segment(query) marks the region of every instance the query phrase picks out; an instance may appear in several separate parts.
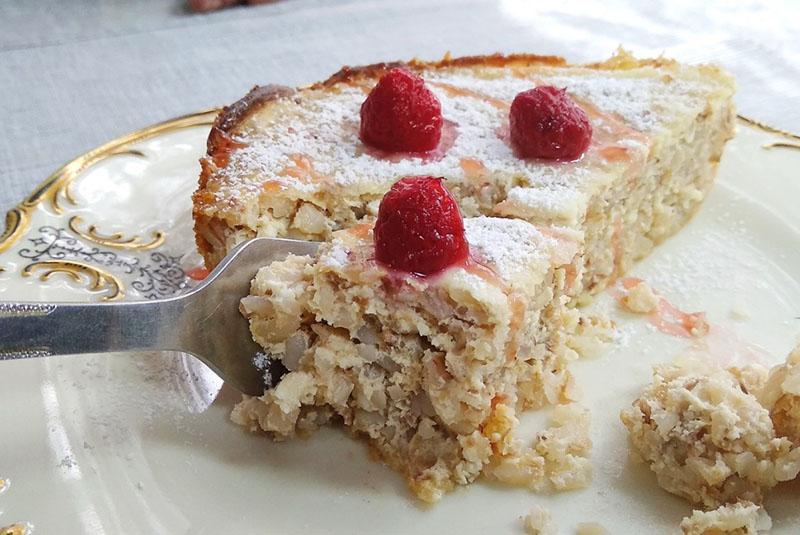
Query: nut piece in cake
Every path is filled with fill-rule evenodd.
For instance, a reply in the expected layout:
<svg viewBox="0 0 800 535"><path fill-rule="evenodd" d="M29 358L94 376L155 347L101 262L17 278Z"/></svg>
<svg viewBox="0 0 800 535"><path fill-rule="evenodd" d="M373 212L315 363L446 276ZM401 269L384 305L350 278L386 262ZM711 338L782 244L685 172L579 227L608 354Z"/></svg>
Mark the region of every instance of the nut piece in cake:
<svg viewBox="0 0 800 535"><path fill-rule="evenodd" d="M763 508L749 501L744 501L735 503L726 504L710 511L695 510L690 517L685 517L681 522L680 527L684 535L757 535L757 533L770 530L772 526L771 518Z"/></svg>
<svg viewBox="0 0 800 535"><path fill-rule="evenodd" d="M674 365L666 365L655 368L652 382L630 408L622 412L621 419L628 430L632 450L650 466L663 488L705 508L714 508L720 505L745 500L761 503L763 492L780 482L794 479L800 470L800 451L786 438L777 437L769 413L748 390L746 383L740 380L741 370L728 370L717 368L696 369Z"/></svg>
<svg viewBox="0 0 800 535"><path fill-rule="evenodd" d="M787 437L796 446L800 446L800 346L797 346L788 356L785 363L772 369L765 385L758 393L758 397L762 404L770 413L777 436Z"/></svg>
<svg viewBox="0 0 800 535"><path fill-rule="evenodd" d="M463 220L470 258L426 277L395 270L377 261L371 226L366 225L335 233L331 242L321 245L316 258L292 257L261 269L252 283L251 295L243 299L241 307L250 321L255 340L290 370L277 386L260 397L244 399L234 410L232 420L254 430L265 430L282 439L312 429L334 417L369 442L388 464L405 475L413 491L422 499L432 503L456 485L472 482L501 451L514 426L516 410L568 402L574 395L573 381L567 369L569 322L566 318L565 269L577 249L575 243L543 234L530 224L519 220L480 217ZM558 488L573 488L586 480L582 455L588 446L584 440L574 448L569 442L578 430L559 420L559 426L542 439L541 453L531 452Z"/></svg>

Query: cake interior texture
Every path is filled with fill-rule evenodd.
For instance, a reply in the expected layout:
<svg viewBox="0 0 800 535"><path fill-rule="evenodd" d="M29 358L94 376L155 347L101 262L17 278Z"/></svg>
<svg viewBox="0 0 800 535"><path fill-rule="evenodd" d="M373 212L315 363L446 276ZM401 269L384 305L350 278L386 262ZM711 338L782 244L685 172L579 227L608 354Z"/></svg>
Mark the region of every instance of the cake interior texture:
<svg viewBox="0 0 800 535"><path fill-rule="evenodd" d="M258 236L325 240L316 258L292 257L260 269L242 306L256 341L290 370L274 388L238 404L232 416L235 422L282 440L335 419L369 442L382 459L405 476L417 497L432 503L456 485L469 483L480 475L529 488L577 489L590 481L588 412L574 403L580 396L567 364L609 336L606 321L583 316L576 306L613 282L657 244L684 226L708 193L725 143L733 134L733 81L713 66L684 66L668 59L637 60L622 51L604 63L572 67L559 58L520 56L449 59L436 63L411 62L403 65L423 78L441 102L446 127L441 146L423 158L383 154L364 146L358 139L359 107L387 65L345 70L326 81L300 90L275 87L258 88L222 113L212 130L193 207L198 247L211 268L237 243ZM399 178L409 175L441 176L461 207L472 255L468 262L431 277L402 276L375 263L371 231L381 198ZM588 152L572 163L517 159L508 142L508 108L516 93L544 83L563 87L589 115L594 133ZM520 410L554 404L553 425L528 444L514 435Z"/></svg>
<svg viewBox="0 0 800 535"><path fill-rule="evenodd" d="M472 482L490 463L503 464L505 456L518 460L520 450L509 435L517 410L569 402L575 398L574 384L566 363L577 354L570 346L580 320L575 310L567 307L567 269L578 247L574 240L545 236L527 222L511 219L478 217L464 220L472 256L465 264L428 277L411 277L395 273L376 262L370 226L362 226L334 233L331 242L323 245L316 260L295 256L261 269L254 280L251 295L242 301L242 310L250 319L254 338L290 370L275 388L259 398L249 398L236 407L234 420L255 430L265 430L281 438L311 430L335 417L353 431L364 435L384 460L404 474L418 497L433 502L454 485Z"/></svg>

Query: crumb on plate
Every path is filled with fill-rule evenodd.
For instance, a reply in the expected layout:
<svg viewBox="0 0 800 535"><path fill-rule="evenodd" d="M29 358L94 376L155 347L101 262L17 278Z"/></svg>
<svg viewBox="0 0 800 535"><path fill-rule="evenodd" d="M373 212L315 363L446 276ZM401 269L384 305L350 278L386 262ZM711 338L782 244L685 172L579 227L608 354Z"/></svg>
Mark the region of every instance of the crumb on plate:
<svg viewBox="0 0 800 535"><path fill-rule="evenodd" d="M22 522L18 522L4 527L0 527L0 535L27 535L32 532L30 523Z"/></svg>
<svg viewBox="0 0 800 535"><path fill-rule="evenodd" d="M551 515L547 509L538 505L532 508L529 514L523 518L523 527L527 535L555 535L556 528L552 521Z"/></svg>
<svg viewBox="0 0 800 535"><path fill-rule="evenodd" d="M579 523L576 530L576 535L609 535L609 532L600 524L596 522L590 522L586 523Z"/></svg>
<svg viewBox="0 0 800 535"><path fill-rule="evenodd" d="M745 321L751 318L749 313L745 307L740 303L736 303L731 307L730 312L730 317L736 321Z"/></svg>
<svg viewBox="0 0 800 535"><path fill-rule="evenodd" d="M635 285L626 291L628 292L620 299L621 306L630 312L640 314L649 314L657 310L659 302L659 297L646 282L640 281Z"/></svg>
<svg viewBox="0 0 800 535"><path fill-rule="evenodd" d="M576 403L556 406L551 416L550 427L538 434L531 448L508 432L516 426L516 419L504 409L495 412L499 415L514 418L514 422L504 422L500 420L491 420L487 427L492 433L500 433L503 438L494 443L498 449L486 471L487 477L510 485L525 486L533 490L543 490L549 488L559 491L585 488L591 482L593 471L591 463L588 457L592 444L589 434L590 415L589 410Z"/></svg>
<svg viewBox="0 0 800 535"><path fill-rule="evenodd" d="M766 531L772 528L772 520L764 509L749 501L744 501L736 503L723 505L711 511L694 510L692 515L683 519L680 525L683 535L755 535L760 531Z"/></svg>

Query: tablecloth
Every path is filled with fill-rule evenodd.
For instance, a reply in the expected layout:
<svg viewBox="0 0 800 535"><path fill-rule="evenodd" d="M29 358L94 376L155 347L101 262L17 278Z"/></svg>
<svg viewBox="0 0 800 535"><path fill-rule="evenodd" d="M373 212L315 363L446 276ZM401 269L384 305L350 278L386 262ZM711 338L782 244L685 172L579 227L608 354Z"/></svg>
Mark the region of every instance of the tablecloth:
<svg viewBox="0 0 800 535"><path fill-rule="evenodd" d="M0 2L0 116L4 124L0 141L0 213L13 206L59 165L105 141L154 122L234 101L256 83L305 84L325 77L342 66L413 57L436 59L448 51L455 55L521 51L561 55L575 62L604 59L620 44L642 56L664 54L689 62L718 62L733 72L739 81L738 105L742 113L787 130L800 131L800 66L800 1L666 1L408 0L280 0L267 5L233 8L209 14L190 13L181 0L50 0L22 1L4 0Z"/></svg>

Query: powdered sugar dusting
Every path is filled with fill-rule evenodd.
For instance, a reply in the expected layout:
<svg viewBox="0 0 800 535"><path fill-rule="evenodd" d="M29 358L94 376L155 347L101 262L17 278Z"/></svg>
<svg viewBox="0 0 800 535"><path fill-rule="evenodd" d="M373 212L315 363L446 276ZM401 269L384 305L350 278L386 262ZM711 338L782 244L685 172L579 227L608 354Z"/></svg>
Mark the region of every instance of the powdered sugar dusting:
<svg viewBox="0 0 800 535"><path fill-rule="evenodd" d="M568 262L572 257L564 258L559 254L563 246L556 238L544 234L533 225L523 220L481 216L464 219L465 234L469 245L471 256L480 263L492 269L498 276L507 281L522 273L531 277L546 272L551 266ZM374 255L374 246L371 234L357 236L348 231L342 231L334 234L332 239L323 248L318 259L319 265L337 270L344 268L347 264L365 262L369 265L373 265ZM573 246L572 255L576 252Z"/></svg>
<svg viewBox="0 0 800 535"><path fill-rule="evenodd" d="M466 234L472 254L487 264L503 278L507 280L520 273L527 273L546 270L550 267L552 251L557 241L544 235L529 223L516 219L481 217L464 219Z"/></svg>
<svg viewBox="0 0 800 535"><path fill-rule="evenodd" d="M702 87L695 82L681 81L664 82L659 78L655 78L586 75L582 76L558 76L546 78L548 84L566 88L569 93L598 107L603 112L617 115L633 128L641 132L649 132L662 128L680 114L686 113L688 108L698 108L698 113L706 100L693 96Z"/></svg>
<svg viewBox="0 0 800 535"><path fill-rule="evenodd" d="M346 245L341 240L334 238L331 243L330 249L319 259L323 264L334 269L342 269L348 262L348 250Z"/></svg>
<svg viewBox="0 0 800 535"><path fill-rule="evenodd" d="M271 360L269 356L262 352L258 352L253 358L253 364L259 371L263 372L264 385L269 385L273 384L273 378L270 369Z"/></svg>
<svg viewBox="0 0 800 535"><path fill-rule="evenodd" d="M255 201L267 185L275 185L284 197L309 201L324 195L328 197L371 200L382 194L400 177L410 175L446 176L449 186L471 183L460 164L463 157L477 160L485 169L486 181L512 182L522 188L534 186L538 188L523 195L521 189L517 194L521 203L538 212L571 213L580 207L576 200L591 193L603 164L597 156L600 147L594 143L583 159L567 163L520 160L496 132L507 126L508 112L505 103L510 104L516 94L537 84L546 83L565 87L576 96L592 103L601 111L618 116L632 129L627 137L623 131L615 139L620 145L645 150L639 131L650 132L671 119L666 109L684 109L698 102L687 82L663 83L652 68L653 76L633 78L626 74L547 68L523 78L498 70L502 77L478 77L470 70L436 71L422 75L441 102L444 119L454 122L459 133L453 146L441 160L429 161L412 157L393 162L366 154L358 136L359 109L365 97L362 88L341 85L334 91L300 93L301 100L285 101L275 119L262 118L254 132L236 139L247 146L232 152L228 165L211 178L207 190L215 195L217 208L246 206ZM596 130L608 129L602 117L594 117ZM299 156L309 163L298 169L296 161Z"/></svg>
<svg viewBox="0 0 800 535"><path fill-rule="evenodd" d="M546 218L553 216L571 221L578 219L579 213L583 212L588 201L587 197L583 192L560 185L544 185L540 187L524 188L518 187L512 188L508 195L508 201L523 206L531 208L535 207L538 215Z"/></svg>

